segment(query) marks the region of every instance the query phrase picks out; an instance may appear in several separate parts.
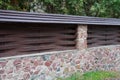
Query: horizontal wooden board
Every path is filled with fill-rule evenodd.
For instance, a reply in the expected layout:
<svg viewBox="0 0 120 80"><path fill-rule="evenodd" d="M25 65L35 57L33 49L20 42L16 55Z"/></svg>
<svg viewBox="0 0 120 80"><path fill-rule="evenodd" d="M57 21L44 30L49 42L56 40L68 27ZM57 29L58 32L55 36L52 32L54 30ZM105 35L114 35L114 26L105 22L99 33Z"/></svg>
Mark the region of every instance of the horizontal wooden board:
<svg viewBox="0 0 120 80"><path fill-rule="evenodd" d="M46 24L18 24L11 23L3 24L5 23L0 23L1 27L0 25L0 57L9 56L19 55L26 54L37 53L50 51L63 50L75 49L75 45L76 45L75 41L76 37L76 25L66 25ZM49 26L53 26L52 28Z"/></svg>
<svg viewBox="0 0 120 80"><path fill-rule="evenodd" d="M120 19L110 18L104 18L94 17L78 16L68 15L52 14L42 13L38 13L22 12L14 11L4 10L0 10L0 22L17 22L32 23L53 23L68 24L86 24L101 25L120 25Z"/></svg>
<svg viewBox="0 0 120 80"><path fill-rule="evenodd" d="M87 40L88 44L88 47L94 47L98 46L111 45L117 45L115 44L119 45L120 43L120 27L118 26L108 26L110 27L106 26L97 26L89 25L88 28L88 36Z"/></svg>

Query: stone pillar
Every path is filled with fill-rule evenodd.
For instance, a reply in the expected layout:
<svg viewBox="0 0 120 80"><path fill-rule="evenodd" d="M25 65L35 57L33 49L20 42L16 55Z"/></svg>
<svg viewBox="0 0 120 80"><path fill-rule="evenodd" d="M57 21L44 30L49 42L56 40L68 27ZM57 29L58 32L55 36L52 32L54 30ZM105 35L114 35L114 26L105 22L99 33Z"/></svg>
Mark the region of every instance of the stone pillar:
<svg viewBox="0 0 120 80"><path fill-rule="evenodd" d="M87 48L87 25L78 25L77 30L77 35L76 44L76 48L80 50Z"/></svg>

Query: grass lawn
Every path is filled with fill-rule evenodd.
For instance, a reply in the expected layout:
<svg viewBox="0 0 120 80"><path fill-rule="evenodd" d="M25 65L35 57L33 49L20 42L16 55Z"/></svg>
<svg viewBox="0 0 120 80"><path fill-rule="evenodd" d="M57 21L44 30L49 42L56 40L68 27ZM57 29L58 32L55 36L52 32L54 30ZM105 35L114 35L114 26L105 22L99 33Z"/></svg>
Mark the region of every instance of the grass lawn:
<svg viewBox="0 0 120 80"><path fill-rule="evenodd" d="M108 78L119 78L120 80L120 73L119 72L105 71L93 71L91 72L87 72L81 75L80 73L76 73L70 76L71 77L63 78L58 78L58 80L104 80Z"/></svg>

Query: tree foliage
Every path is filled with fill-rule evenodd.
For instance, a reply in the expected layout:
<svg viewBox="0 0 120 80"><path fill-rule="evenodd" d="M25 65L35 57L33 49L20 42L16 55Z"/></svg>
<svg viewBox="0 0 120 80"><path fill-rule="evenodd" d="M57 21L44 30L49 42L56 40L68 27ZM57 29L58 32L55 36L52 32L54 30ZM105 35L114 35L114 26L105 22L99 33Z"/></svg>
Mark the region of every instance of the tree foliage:
<svg viewBox="0 0 120 80"><path fill-rule="evenodd" d="M25 11L29 11L30 9L29 1L27 0L0 0L0 9L7 10L12 10Z"/></svg>
<svg viewBox="0 0 120 80"><path fill-rule="evenodd" d="M29 9L42 4L43 7L41 7L45 12L50 13L68 14L75 15L88 16L103 17L109 17L120 18L120 0L33 0L35 1L31 0L0 0L0 8L3 9L9 9L18 10L29 11L31 10ZM35 5L31 5L32 2L36 2L37 4Z"/></svg>

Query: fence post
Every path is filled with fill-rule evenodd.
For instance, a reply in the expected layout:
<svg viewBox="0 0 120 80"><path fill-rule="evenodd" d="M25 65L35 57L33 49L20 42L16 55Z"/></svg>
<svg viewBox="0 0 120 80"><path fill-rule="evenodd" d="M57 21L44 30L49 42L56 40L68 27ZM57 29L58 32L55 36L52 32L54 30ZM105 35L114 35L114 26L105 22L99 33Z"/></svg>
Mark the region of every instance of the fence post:
<svg viewBox="0 0 120 80"><path fill-rule="evenodd" d="M77 30L77 34L76 32L77 37L76 42L76 48L80 50L87 48L87 25L78 25Z"/></svg>

